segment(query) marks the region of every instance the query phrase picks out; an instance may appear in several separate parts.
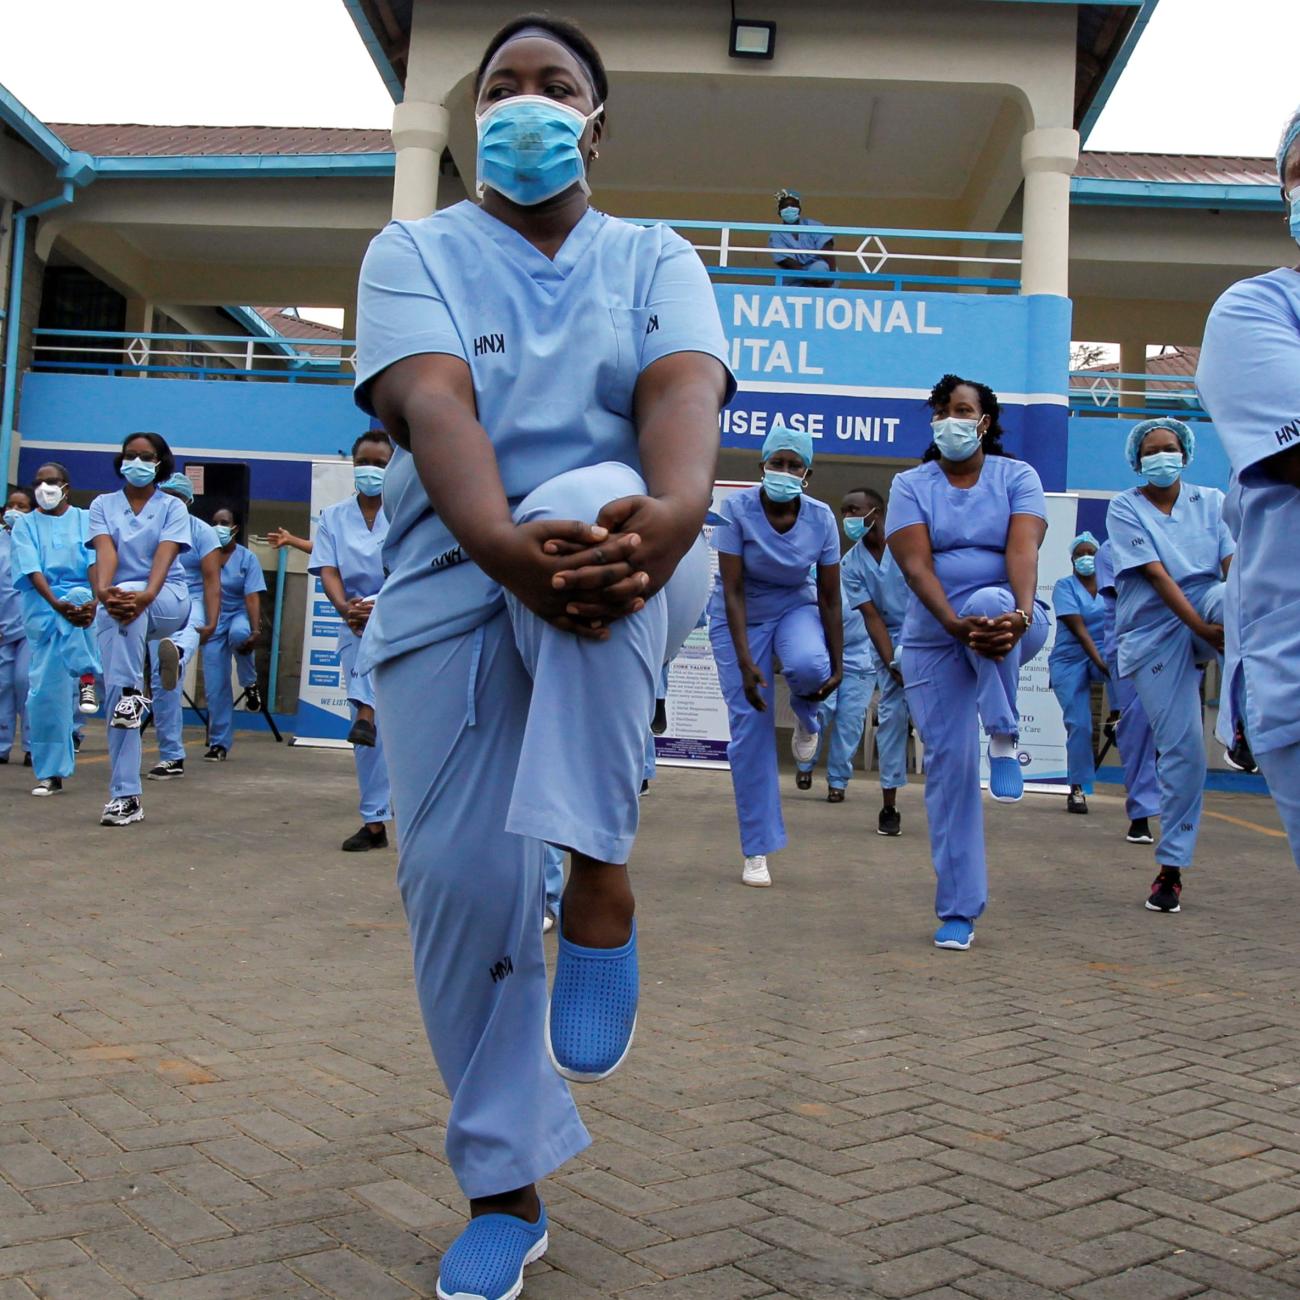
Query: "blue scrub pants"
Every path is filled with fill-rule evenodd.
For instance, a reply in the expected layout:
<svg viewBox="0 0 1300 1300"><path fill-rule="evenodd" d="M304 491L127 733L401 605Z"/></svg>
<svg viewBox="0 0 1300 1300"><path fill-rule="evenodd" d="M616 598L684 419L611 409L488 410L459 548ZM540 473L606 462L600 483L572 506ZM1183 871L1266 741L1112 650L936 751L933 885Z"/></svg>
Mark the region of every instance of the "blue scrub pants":
<svg viewBox="0 0 1300 1300"><path fill-rule="evenodd" d="M154 658L151 681L154 724L158 739L160 759L171 761L183 761L186 757L183 742L183 683L180 679L173 690L167 691L162 688L159 666ZM206 611L203 599L192 599L190 616L185 627L171 638L179 650L181 658L181 676L199 650L199 628L205 623Z"/></svg>
<svg viewBox="0 0 1300 1300"><path fill-rule="evenodd" d="M353 755L359 792L359 813L365 823L386 822L391 816L390 786L383 745L383 733L376 712L376 738L374 746L353 745ZM351 719L355 721L358 705L375 706L375 697L371 673L357 673L355 668L360 646L360 637L345 629L346 640L340 640L339 649L341 671L348 690L348 697Z"/></svg>
<svg viewBox="0 0 1300 1300"><path fill-rule="evenodd" d="M0 644L0 756L8 756L13 746L16 726L21 726L24 748L31 749L28 733L27 704L30 653L27 637L20 637Z"/></svg>
<svg viewBox="0 0 1300 1300"><path fill-rule="evenodd" d="M1116 743L1124 770L1126 791L1126 813L1130 820L1144 819L1160 815L1160 795L1156 767L1156 751L1151 726L1140 699L1130 683L1119 675L1117 664L1111 660L1108 664L1111 674L1107 689L1111 705L1120 714L1116 730Z"/></svg>
<svg viewBox="0 0 1300 1300"><path fill-rule="evenodd" d="M1091 683L1103 681L1101 671L1086 657L1081 660L1054 662L1049 669L1050 685L1062 710L1066 732L1067 776L1069 784L1081 786L1087 794L1093 793L1095 770L1091 700Z"/></svg>
<svg viewBox="0 0 1300 1300"><path fill-rule="evenodd" d="M897 789L907 785L907 749L909 713L904 686L897 681L887 667L880 667L875 675L878 689L876 746L880 775L880 783L883 790ZM890 631L896 646L901 632Z"/></svg>
<svg viewBox="0 0 1300 1300"><path fill-rule="evenodd" d="M106 715L110 719L124 688L130 687L142 692L144 687L144 665L146 644L177 633L183 628L190 614L189 594L179 594L172 588L164 587L146 610L129 624L119 624L101 607L96 616L95 629L104 674ZM127 729L108 726L108 747L111 767L110 798L137 796L141 794L141 733L139 729ZM129 591L145 590L145 582L119 582L116 586Z"/></svg>
<svg viewBox="0 0 1300 1300"><path fill-rule="evenodd" d="M818 714L821 731L817 751L811 761L795 765L800 771L811 772L825 751L827 757L827 781L831 788L844 789L852 776L854 759L860 746L875 679L870 670L855 672L845 671L841 685L820 707Z"/></svg>
<svg viewBox="0 0 1300 1300"><path fill-rule="evenodd" d="M1300 742L1255 755L1273 798L1287 834L1295 865L1300 868Z"/></svg>
<svg viewBox="0 0 1300 1300"><path fill-rule="evenodd" d="M30 692L26 700L30 732L26 733L36 779L71 777L75 769L74 733L79 720L77 683L81 676L102 672L94 628L78 628L53 610L43 598L31 591L24 598L24 619L30 647ZM57 595L81 606L93 599L89 587L76 587Z"/></svg>
<svg viewBox="0 0 1300 1300"><path fill-rule="evenodd" d="M1161 835L1154 852L1158 865L1184 869L1191 866L1200 824L1207 764L1200 688L1203 666L1216 652L1180 623L1160 652L1127 675L1151 724L1156 754L1156 769L1159 783ZM1196 601L1200 614L1209 622L1222 622L1224 583L1217 583Z"/></svg>
<svg viewBox="0 0 1300 1300"><path fill-rule="evenodd" d="M980 782L981 728L986 735L1019 735L1017 697L1019 669L1041 650L1050 627L1046 610L1036 603L1032 625L1005 660L994 661L978 655L953 639L941 646L904 647L902 662L907 704L924 741L926 774L925 800L932 857L937 880L935 909L940 920L979 918L986 906L988 892ZM1016 608L1008 587L986 587L975 592L958 612L960 616L995 617Z"/></svg>
<svg viewBox="0 0 1300 1300"><path fill-rule="evenodd" d="M775 743L775 696L774 655L780 658L789 688L791 707L806 730L818 733L820 703L805 698L820 689L830 675L830 661L818 607L812 602L793 607L776 620L746 626L750 653L768 685L761 694L768 708L763 713L753 708L744 695L739 664L725 615L711 618L710 637L721 689L728 708L730 729L728 752L743 855L748 856L774 854L788 843L780 803L779 771Z"/></svg>
<svg viewBox="0 0 1300 1300"><path fill-rule="evenodd" d="M707 550L701 538L668 584L637 615L615 621L606 642L583 641L544 622L513 599L476 628L378 664L373 673L378 715L383 719L399 844L398 881L410 928L417 988L427 1034L452 1103L446 1125L447 1157L465 1195L476 1199L540 1180L590 1143L566 1084L550 1064L543 1041L548 998L540 919L545 902L544 843L552 843L612 864L626 862L637 830L646 733L661 667L685 639L705 602L710 576ZM517 521L548 517L593 520L608 501L646 491L640 476L622 464L604 464L562 474L534 491L514 513Z"/></svg>
<svg viewBox="0 0 1300 1300"><path fill-rule="evenodd" d="M234 648L250 638L251 628L246 612L242 610L228 617L223 616L212 636L202 648L205 694L209 714L208 746L220 746L229 751L233 738L233 694L230 681L230 662L233 655L239 686L246 688L257 682L253 652L237 653Z"/></svg>

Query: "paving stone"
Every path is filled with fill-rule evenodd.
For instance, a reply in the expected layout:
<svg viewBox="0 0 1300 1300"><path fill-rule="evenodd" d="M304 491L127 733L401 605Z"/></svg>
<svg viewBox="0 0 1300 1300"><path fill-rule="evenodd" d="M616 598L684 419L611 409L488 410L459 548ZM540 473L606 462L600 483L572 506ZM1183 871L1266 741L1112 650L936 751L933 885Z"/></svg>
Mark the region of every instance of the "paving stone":
<svg viewBox="0 0 1300 1300"><path fill-rule="evenodd" d="M80 1238L79 1243L96 1261L127 1285L134 1287L192 1276L198 1270L151 1232L134 1225L115 1231L92 1233Z"/></svg>
<svg viewBox="0 0 1300 1300"><path fill-rule="evenodd" d="M34 1141L0 1144L0 1174L17 1188L35 1188L80 1181L79 1174L45 1147Z"/></svg>
<svg viewBox="0 0 1300 1300"><path fill-rule="evenodd" d="M172 1246L228 1235L231 1231L228 1225L183 1196L173 1192L156 1194L137 1198L126 1204L130 1214Z"/></svg>
<svg viewBox="0 0 1300 1300"><path fill-rule="evenodd" d="M901 1259L883 1262L869 1267L867 1275L869 1285L882 1295L888 1297L909 1297L964 1277L979 1270L979 1265L970 1259L945 1248L935 1248L917 1252Z"/></svg>
<svg viewBox="0 0 1300 1300"><path fill-rule="evenodd" d="M28 1274L27 1282L33 1292L44 1300L132 1300L135 1293L119 1283L101 1268L92 1263L84 1263L65 1268Z"/></svg>
<svg viewBox="0 0 1300 1300"><path fill-rule="evenodd" d="M1196 1295L1203 1289L1200 1283L1192 1281L1159 1267L1147 1265L1091 1282L1071 1293L1079 1300L1181 1300L1185 1297Z"/></svg>

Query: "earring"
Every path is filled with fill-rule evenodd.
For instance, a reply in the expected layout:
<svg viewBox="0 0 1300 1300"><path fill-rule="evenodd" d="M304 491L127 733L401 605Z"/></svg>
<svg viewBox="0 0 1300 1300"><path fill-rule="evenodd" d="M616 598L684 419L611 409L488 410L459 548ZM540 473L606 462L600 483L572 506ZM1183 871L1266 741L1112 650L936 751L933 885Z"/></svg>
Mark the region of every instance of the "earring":
<svg viewBox="0 0 1300 1300"><path fill-rule="evenodd" d="M598 159L600 155L598 150L593 148L591 152L591 156L593 160Z"/></svg>

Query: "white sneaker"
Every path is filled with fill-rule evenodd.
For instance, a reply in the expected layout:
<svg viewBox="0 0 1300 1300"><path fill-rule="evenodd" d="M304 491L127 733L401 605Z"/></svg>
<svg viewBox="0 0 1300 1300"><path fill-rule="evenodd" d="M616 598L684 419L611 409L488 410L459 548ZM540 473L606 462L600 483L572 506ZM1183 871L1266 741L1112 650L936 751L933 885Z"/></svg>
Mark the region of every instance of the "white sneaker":
<svg viewBox="0 0 1300 1300"><path fill-rule="evenodd" d="M745 857L741 883L748 886L759 887L766 887L771 886L772 882L765 855L756 855Z"/></svg>
<svg viewBox="0 0 1300 1300"><path fill-rule="evenodd" d="M792 741L792 753L797 763L808 763L812 761L816 754L819 737L817 733L804 730L800 721L796 718Z"/></svg>
<svg viewBox="0 0 1300 1300"><path fill-rule="evenodd" d="M542 928L544 934L550 933L553 929L555 924L554 917L548 912L544 913Z"/></svg>
<svg viewBox="0 0 1300 1300"><path fill-rule="evenodd" d="M138 796L115 797L105 806L101 819L101 825L110 826L123 826L136 822L143 821L144 817L141 800Z"/></svg>
<svg viewBox="0 0 1300 1300"><path fill-rule="evenodd" d="M140 730L149 708L149 701L141 694L121 695L112 713L109 724L112 728Z"/></svg>

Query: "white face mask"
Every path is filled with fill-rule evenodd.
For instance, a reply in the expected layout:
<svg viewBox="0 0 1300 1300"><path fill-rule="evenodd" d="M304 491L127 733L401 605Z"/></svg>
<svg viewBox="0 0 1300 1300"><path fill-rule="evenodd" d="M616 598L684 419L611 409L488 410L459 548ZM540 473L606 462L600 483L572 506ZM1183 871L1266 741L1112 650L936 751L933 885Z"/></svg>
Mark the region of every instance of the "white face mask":
<svg viewBox="0 0 1300 1300"><path fill-rule="evenodd" d="M63 499L65 490L63 486L56 484L41 483L36 485L34 492L36 503L40 509L47 511L55 509L60 505Z"/></svg>

